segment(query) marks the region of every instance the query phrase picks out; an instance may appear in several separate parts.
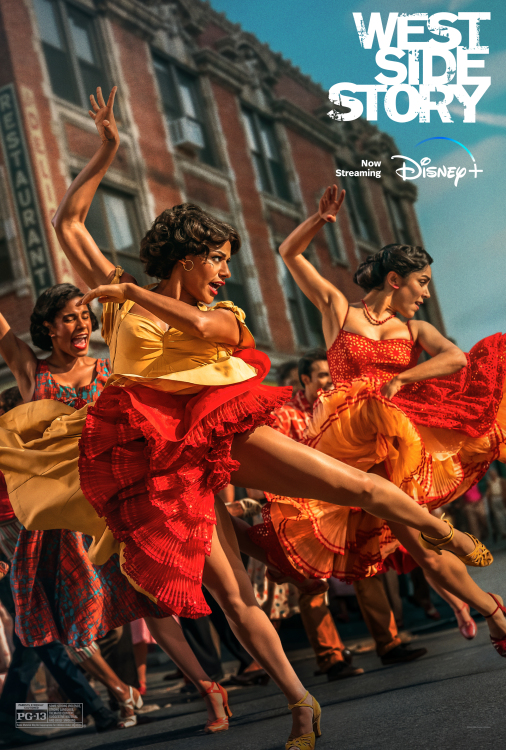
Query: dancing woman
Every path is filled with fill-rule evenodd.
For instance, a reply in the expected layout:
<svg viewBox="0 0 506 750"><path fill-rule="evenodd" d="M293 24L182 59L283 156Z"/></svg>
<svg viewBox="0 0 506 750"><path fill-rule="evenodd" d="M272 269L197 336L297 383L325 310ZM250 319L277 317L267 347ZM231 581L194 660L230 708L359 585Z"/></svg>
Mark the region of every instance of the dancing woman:
<svg viewBox="0 0 506 750"><path fill-rule="evenodd" d="M15 516L7 495L1 495L0 541L2 548L12 560L11 582L16 612L16 632L23 645L38 648L57 640L67 645L72 659L115 693L120 706L121 716L118 726L126 728L136 725L137 719L133 709L143 705L138 691L123 683L101 656L96 641L115 628L142 617L146 618L159 643L190 677L203 696L215 686L199 665L173 618L132 587L121 572L117 555L113 555L102 565L93 565L87 555L90 539L75 530L25 530ZM84 293L71 284L58 284L40 294L31 316L30 333L34 346L51 354L45 359L37 359L32 349L14 334L4 316L0 312L0 353L16 378L23 403L52 399L76 408L96 401L111 374L108 360L88 357L90 335L99 325L89 306L78 305ZM221 697L211 694L206 700L209 715L208 730L214 731L227 727L227 720Z"/></svg>
<svg viewBox="0 0 506 750"><path fill-rule="evenodd" d="M26 527L47 528L77 524L95 538L89 552L95 561L104 561L112 551L119 551L123 571L132 584L170 612L196 618L209 612L201 591L202 582L222 608L241 643L282 689L292 710L293 726L286 747L312 748L319 729L320 708L299 681L268 618L257 606L250 582L242 564L230 517L223 505L217 503L217 527L213 496L228 483L290 495L311 493L326 503L363 507L378 517L410 525L437 540L447 536L447 523L429 515L383 477L368 475L276 433L269 425L271 410L291 396L291 389L269 388L260 383L269 370L268 358L254 349L254 341L244 322L244 314L230 302L209 307L230 275L228 263L241 246L236 230L189 203L161 212L141 243L141 257L147 273L161 279L151 290L139 287L134 278L114 267L97 248L84 223L96 190L120 145L113 112L114 88L106 105L99 88L91 112L103 144L71 185L53 220L63 249L86 284L97 288L83 297L82 305L96 298L106 303L102 330L110 348L113 374L94 407L75 410L50 400L20 407L0 420L1 469L6 477L11 500ZM473 552L476 544L466 535L456 531L448 546L462 557ZM38 486L50 500L43 505L33 501Z"/></svg>
<svg viewBox="0 0 506 750"><path fill-rule="evenodd" d="M391 244L361 263L354 278L365 293L362 301L350 304L342 292L321 276L302 253L326 222L334 222L344 198L335 185L322 196L318 212L296 228L282 244L279 252L299 287L320 310L334 390L320 395L307 434L307 444L354 467L383 475L430 511L463 494L482 477L493 459L506 460L506 335L496 334L479 342L467 356L427 322L412 319L429 296L432 258L423 248ZM333 575L342 579L354 580L376 573L379 564L401 543L425 572L433 586L463 600L486 617L495 648L506 657L506 612L499 597L483 592L461 564L489 564L481 553L460 558L449 552L444 539L438 542L422 533L420 546L413 525L373 518L369 513L348 507L330 508L315 501L278 497L267 507L265 528L252 527L253 538L271 552L271 562L280 567L287 558L299 573L316 577ZM418 365L422 350L430 357Z"/></svg>

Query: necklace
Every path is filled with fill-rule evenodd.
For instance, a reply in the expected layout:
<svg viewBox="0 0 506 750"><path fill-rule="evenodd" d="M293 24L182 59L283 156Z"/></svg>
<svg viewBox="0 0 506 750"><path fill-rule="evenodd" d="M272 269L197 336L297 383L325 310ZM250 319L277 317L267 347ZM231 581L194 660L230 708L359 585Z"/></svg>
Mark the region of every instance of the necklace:
<svg viewBox="0 0 506 750"><path fill-rule="evenodd" d="M381 325L385 323L392 318L396 317L396 314L394 313L382 320L375 319L369 310L365 300L362 299L361 302L363 305L363 311L364 315L370 324L377 326Z"/></svg>

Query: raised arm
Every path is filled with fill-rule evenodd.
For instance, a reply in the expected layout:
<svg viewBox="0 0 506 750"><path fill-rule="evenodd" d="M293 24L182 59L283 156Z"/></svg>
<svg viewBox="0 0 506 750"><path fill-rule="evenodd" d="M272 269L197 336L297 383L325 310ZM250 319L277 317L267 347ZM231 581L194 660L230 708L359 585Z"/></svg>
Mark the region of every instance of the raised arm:
<svg viewBox="0 0 506 750"><path fill-rule="evenodd" d="M343 294L332 284L321 276L314 266L302 255L318 231L327 223L334 223L345 196L344 189L339 196L337 186L333 185L326 190L320 201L318 212L299 225L283 242L280 246L279 251L282 258L297 284L303 292L322 314L323 331L326 340L329 345L334 341L345 317L348 307L348 302Z"/></svg>
<svg viewBox="0 0 506 750"><path fill-rule="evenodd" d="M127 299L132 301L172 327L182 332L198 338L213 341L232 346L237 346L240 341L240 332L237 320L233 312L225 309L217 309L210 312L203 312L197 307L175 298L163 295L140 287L134 283L122 283L111 285L102 285L84 295L77 304L82 305L89 304L94 298L103 303L108 302L124 303Z"/></svg>
<svg viewBox="0 0 506 750"><path fill-rule="evenodd" d="M385 397L390 399L405 385L427 379L446 376L460 371L467 363L466 355L454 344L443 336L434 326L424 321L414 321L410 323L414 338L418 341L424 350L429 354L430 358L412 368L401 373L383 386L382 393Z"/></svg>
<svg viewBox="0 0 506 750"><path fill-rule="evenodd" d="M23 401L27 402L31 400L34 392L37 360L33 351L29 346L14 334L10 326L4 316L0 312L0 354L13 374L15 378L22 397Z"/></svg>
<svg viewBox="0 0 506 750"><path fill-rule="evenodd" d="M114 265L103 255L87 229L84 223L96 191L113 160L118 149L120 141L113 110L116 87L112 89L106 105L101 90L98 86L96 101L94 95L89 96L92 108L89 113L94 120L101 140L101 145L88 164L72 182L57 210L52 222L62 249L74 268L87 285L93 288L108 281L114 272ZM134 281L133 277L125 275L124 279Z"/></svg>

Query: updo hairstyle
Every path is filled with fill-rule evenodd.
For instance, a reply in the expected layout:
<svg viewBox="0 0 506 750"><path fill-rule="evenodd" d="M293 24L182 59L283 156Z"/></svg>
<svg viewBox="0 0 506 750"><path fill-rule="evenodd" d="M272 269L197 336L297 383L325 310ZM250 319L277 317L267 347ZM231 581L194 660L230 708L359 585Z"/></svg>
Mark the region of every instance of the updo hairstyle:
<svg viewBox="0 0 506 750"><path fill-rule="evenodd" d="M195 204L185 203L165 210L156 218L151 228L142 239L140 249L140 258L144 265L146 274L161 279L168 279L176 263L189 255L208 255L212 245L220 245L228 240L231 244L231 254L237 253L241 245L239 234L232 226L215 218Z"/></svg>
<svg viewBox="0 0 506 750"><path fill-rule="evenodd" d="M70 300L79 297L83 297L83 293L80 289L73 285L68 283L61 283L53 286L44 291L37 300L30 319L30 332L32 341L35 346L43 350L48 351L52 351L52 341L47 327L43 322L53 323L57 315L66 305ZM88 309L92 326L92 332L98 328L98 322L95 315L88 305Z"/></svg>
<svg viewBox="0 0 506 750"><path fill-rule="evenodd" d="M423 270L426 266L433 264L433 259L423 247L400 244L389 244L374 255L370 256L360 264L354 275L354 282L367 292L376 289L383 289L385 279L388 273L392 271L405 278L412 272Z"/></svg>

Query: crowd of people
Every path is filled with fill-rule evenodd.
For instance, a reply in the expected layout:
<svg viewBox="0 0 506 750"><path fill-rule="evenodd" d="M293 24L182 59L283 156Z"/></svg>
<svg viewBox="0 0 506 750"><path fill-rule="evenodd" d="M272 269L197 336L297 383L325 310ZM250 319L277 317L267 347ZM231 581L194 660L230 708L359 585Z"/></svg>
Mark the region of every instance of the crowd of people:
<svg viewBox="0 0 506 750"><path fill-rule="evenodd" d="M365 296L351 303L302 254L326 222L334 222L345 197L329 186L316 213L294 230L280 246L280 255L299 287L320 311L326 348L308 353L281 374L282 386L263 384L271 366L267 356L256 349L243 312L230 301L216 301L241 243L237 230L191 203L163 210L141 242L140 255L146 274L160 281L145 288L101 252L84 224L91 202L119 147L112 91L106 103L99 88L90 109L102 143L69 188L52 220L60 245L89 292L62 283L45 291L35 303L30 330L34 347L50 354L40 359L0 314L0 352L18 385L4 394L0 430L1 509L0 545L4 558L4 660L10 662L0 702L0 724L16 740L29 741L13 724L15 702L25 702L40 660L72 702L80 703L99 729L135 726L146 688L146 656L149 643L157 642L207 704L209 734L228 730L231 710L209 624L240 663L236 685L276 682L292 711L292 729L285 748L312 748L321 731L321 706L304 687L282 648L278 622L298 610L319 669L331 682L360 675L340 637L326 600L330 580L351 585L383 665L410 662L426 652L400 642L396 574L411 574L428 614L432 612L428 584L453 608L463 636L472 639L477 631L470 608L485 616L494 649L506 657L506 610L499 595L483 591L467 573L467 566L490 566L493 556L475 534L459 530L441 514L446 505L477 524L481 514L501 538L505 535L503 482L493 462L506 460L506 336L495 334L478 343L468 355L415 315L429 296L432 258L421 246L389 245L360 264L354 277ZM99 326L90 303L103 303L101 328L110 359L89 357L90 334ZM85 673L107 686L119 719L91 689ZM15 619L14 632L9 631L8 608ZM480 487L488 470L484 500Z"/></svg>

